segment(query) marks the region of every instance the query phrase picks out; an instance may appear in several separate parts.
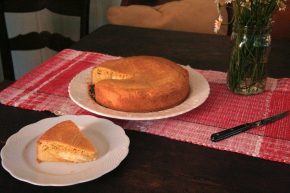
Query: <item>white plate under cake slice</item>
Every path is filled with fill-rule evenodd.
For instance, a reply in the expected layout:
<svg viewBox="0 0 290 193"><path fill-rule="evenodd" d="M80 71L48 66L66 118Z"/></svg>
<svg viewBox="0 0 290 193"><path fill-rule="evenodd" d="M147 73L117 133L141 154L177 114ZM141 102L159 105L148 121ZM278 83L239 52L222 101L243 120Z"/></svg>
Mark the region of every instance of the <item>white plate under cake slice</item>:
<svg viewBox="0 0 290 193"><path fill-rule="evenodd" d="M1 151L2 165L11 175L17 179L33 184L43 186L63 186L76 184L92 180L100 177L116 168L127 155L128 153L129 139L121 127L108 120L94 117L95 116L83 115L78 116L74 115L68 115L57 117L44 119L38 122L25 126L9 138ZM89 162L80 163L60 162L38 162L36 156L36 142L47 130L57 124L67 120L71 120L78 126L80 130L98 150L98 155L97 159Z"/></svg>

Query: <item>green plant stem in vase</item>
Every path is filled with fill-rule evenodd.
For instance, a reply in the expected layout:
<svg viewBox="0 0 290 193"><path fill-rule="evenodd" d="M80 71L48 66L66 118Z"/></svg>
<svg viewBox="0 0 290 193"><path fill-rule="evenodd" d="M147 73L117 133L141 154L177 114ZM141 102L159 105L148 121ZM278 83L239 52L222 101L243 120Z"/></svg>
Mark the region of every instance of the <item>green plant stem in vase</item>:
<svg viewBox="0 0 290 193"><path fill-rule="evenodd" d="M218 31L223 21L221 13L221 7L231 4L233 16L231 23L233 24L232 33L232 39L234 43L230 59L227 77L227 86L232 92L245 95L251 95L260 93L264 91L266 86L268 57L270 53L271 39L271 33L272 17L276 10L285 10L286 6L286 0L227 0L222 3L218 0L217 1L218 5L219 17L215 22L215 31Z"/></svg>
<svg viewBox="0 0 290 193"><path fill-rule="evenodd" d="M272 26L268 25L260 27L256 26L248 26L238 25L234 27L232 36L234 40L234 47L232 51L227 76L227 84L230 90L236 93L245 95L249 95L261 93L265 90L267 75L267 67L268 57L270 52L271 36L270 34Z"/></svg>

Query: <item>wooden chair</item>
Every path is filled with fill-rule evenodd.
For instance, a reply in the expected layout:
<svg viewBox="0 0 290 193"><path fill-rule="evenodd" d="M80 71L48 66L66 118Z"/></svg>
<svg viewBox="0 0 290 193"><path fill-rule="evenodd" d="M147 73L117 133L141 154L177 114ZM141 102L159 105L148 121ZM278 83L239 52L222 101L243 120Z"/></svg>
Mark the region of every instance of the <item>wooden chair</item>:
<svg viewBox="0 0 290 193"><path fill-rule="evenodd" d="M74 42L71 38L55 33L51 33L47 31L39 32L32 32L25 34L21 34L15 37L9 39L7 29L5 17L4 13L8 12L15 13L23 13L34 12L39 11L46 8L47 9L54 13L71 16L76 16L80 17L80 37L82 37L88 33L89 27L89 8L90 0L0 0L0 54L1 52L3 71L5 80L15 80L15 77L11 52L13 50L30 50L39 49L47 47L53 50L58 51L70 47Z"/></svg>

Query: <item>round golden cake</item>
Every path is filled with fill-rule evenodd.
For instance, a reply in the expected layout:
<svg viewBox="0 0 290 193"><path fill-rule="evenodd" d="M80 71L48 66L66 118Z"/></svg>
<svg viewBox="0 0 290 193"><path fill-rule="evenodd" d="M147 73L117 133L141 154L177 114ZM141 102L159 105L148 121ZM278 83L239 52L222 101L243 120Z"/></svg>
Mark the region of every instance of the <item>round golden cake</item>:
<svg viewBox="0 0 290 193"><path fill-rule="evenodd" d="M183 102L187 97L189 93L189 78L188 71L183 68L179 65L165 58L150 56L133 56L131 57L121 58L104 62L96 67L93 68L92 73L92 83L94 86L95 96L95 100L101 105L111 109L128 112L152 112L167 109L175 106Z"/></svg>

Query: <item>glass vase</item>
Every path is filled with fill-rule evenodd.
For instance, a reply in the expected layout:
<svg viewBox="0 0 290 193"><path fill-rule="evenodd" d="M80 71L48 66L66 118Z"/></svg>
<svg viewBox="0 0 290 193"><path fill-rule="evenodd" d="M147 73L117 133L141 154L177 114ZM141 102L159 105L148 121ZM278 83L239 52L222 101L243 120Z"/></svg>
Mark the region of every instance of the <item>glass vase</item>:
<svg viewBox="0 0 290 193"><path fill-rule="evenodd" d="M243 26L237 25L233 27L232 38L234 42L234 46L231 54L229 66L227 76L227 84L229 89L233 92L238 94L247 95L251 95L260 93L265 90L267 74L267 66L268 58L270 53L271 39L271 26L269 25L261 27L255 26Z"/></svg>

